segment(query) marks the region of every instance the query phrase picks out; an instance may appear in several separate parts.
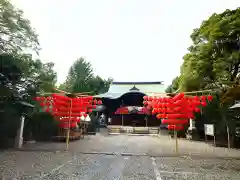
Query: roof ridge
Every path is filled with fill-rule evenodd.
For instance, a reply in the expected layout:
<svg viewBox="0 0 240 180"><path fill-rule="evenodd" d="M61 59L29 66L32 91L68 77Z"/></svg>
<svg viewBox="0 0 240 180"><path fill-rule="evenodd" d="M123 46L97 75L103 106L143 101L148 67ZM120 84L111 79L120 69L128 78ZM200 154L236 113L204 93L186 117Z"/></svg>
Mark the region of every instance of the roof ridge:
<svg viewBox="0 0 240 180"><path fill-rule="evenodd" d="M146 81L132 82L121 82L116 81L112 82L112 84L119 85L123 85L128 84L129 85L133 84L134 85L147 84L145 85L149 84L150 85L155 84L159 84L163 85L163 81Z"/></svg>

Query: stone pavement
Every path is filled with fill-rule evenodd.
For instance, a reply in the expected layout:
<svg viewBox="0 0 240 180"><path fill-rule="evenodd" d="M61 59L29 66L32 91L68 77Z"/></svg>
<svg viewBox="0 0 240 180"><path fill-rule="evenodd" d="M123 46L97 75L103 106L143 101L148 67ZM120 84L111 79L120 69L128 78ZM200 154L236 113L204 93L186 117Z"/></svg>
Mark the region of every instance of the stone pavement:
<svg viewBox="0 0 240 180"><path fill-rule="evenodd" d="M240 180L240 154L238 150L227 150L223 148L214 148L207 144L199 142L193 142L182 140L179 141L181 151L180 156L174 153L174 145L175 141L165 136L160 137L142 136L112 135L100 134L102 135L89 136L82 140L71 142L69 152L64 152L65 143L42 143L30 144L26 146L24 151L19 151L9 150L4 152L0 152L0 179L21 179L68 180L72 179L89 180L108 180L117 179L122 180L124 179L129 180L134 179L138 180L143 179L159 180L180 179L207 180L214 179L225 180L229 179L234 180ZM195 156L185 156L188 154L195 154Z"/></svg>
<svg viewBox="0 0 240 180"><path fill-rule="evenodd" d="M172 139L168 136L153 137L144 135L118 135L97 134L96 136L86 136L84 140L74 141L70 143L69 147L69 151L73 153L89 153L116 154L140 155L157 156L176 156L175 149L175 139ZM240 158L240 151L235 149L230 149L225 148L215 147L210 144L207 144L203 142L191 141L183 139L178 139L179 149L179 155L195 155L208 157L229 158ZM54 152L59 151L63 151L67 148L64 142L60 143L58 142L56 143L50 142L48 143L44 143L30 144L25 146L25 150L37 150Z"/></svg>

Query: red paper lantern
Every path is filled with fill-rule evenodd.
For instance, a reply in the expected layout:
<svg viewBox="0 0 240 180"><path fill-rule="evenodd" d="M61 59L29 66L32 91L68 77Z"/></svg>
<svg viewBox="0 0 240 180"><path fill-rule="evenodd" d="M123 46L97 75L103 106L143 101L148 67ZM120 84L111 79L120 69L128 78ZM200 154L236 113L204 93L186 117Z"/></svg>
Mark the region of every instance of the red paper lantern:
<svg viewBox="0 0 240 180"><path fill-rule="evenodd" d="M197 113L201 111L199 108L195 108L194 111L197 112Z"/></svg>
<svg viewBox="0 0 240 180"><path fill-rule="evenodd" d="M207 96L208 101L212 101L213 100L213 96L209 95L210 96Z"/></svg>
<svg viewBox="0 0 240 180"><path fill-rule="evenodd" d="M180 124L188 124L188 120L186 119L163 119L162 122L162 124L170 124L168 125L175 124L173 125Z"/></svg>
<svg viewBox="0 0 240 180"><path fill-rule="evenodd" d="M171 99L174 101L176 101L182 99L184 97L184 93L180 93L178 94Z"/></svg>
<svg viewBox="0 0 240 180"><path fill-rule="evenodd" d="M180 125L168 125L168 129L171 130L178 130L176 131L180 130L183 130L184 128L184 126Z"/></svg>
<svg viewBox="0 0 240 180"><path fill-rule="evenodd" d="M45 105L45 102L41 102L40 105L42 107L46 106Z"/></svg>
<svg viewBox="0 0 240 180"><path fill-rule="evenodd" d="M143 101L143 105L146 106L148 104L147 101Z"/></svg>
<svg viewBox="0 0 240 180"><path fill-rule="evenodd" d="M201 101L201 104L204 108L207 104L204 100L202 103Z"/></svg>
<svg viewBox="0 0 240 180"><path fill-rule="evenodd" d="M202 101L206 101L206 96L200 96L200 100Z"/></svg>
<svg viewBox="0 0 240 180"><path fill-rule="evenodd" d="M152 101L153 99L153 97L149 96L148 97L148 101Z"/></svg>
<svg viewBox="0 0 240 180"><path fill-rule="evenodd" d="M157 116L157 119L161 119L162 118L161 114L157 114L156 118Z"/></svg>
<svg viewBox="0 0 240 180"><path fill-rule="evenodd" d="M97 103L100 105L102 105L102 101L100 99Z"/></svg>

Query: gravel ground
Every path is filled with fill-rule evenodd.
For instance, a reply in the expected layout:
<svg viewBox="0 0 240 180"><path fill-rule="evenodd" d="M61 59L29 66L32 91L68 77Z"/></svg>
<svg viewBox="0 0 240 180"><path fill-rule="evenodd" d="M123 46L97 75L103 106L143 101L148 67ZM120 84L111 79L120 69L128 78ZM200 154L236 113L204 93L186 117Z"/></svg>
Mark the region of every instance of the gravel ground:
<svg viewBox="0 0 240 180"><path fill-rule="evenodd" d="M90 136L85 138L85 140L75 141L71 143L69 152L64 152L65 143L39 143L26 146L24 151L17 151L11 150L0 153L0 179L14 179L57 180L100 180L112 180L116 179L121 180L141 179L172 180L176 179L211 180L217 179L220 180L240 180L240 155L239 151L235 150L230 151L223 148L214 148L204 143L184 141L180 140L180 144L181 156L174 154L174 141L167 137L133 136L120 135L118 136L110 136L103 134L104 135ZM197 154L194 156L190 156L186 154ZM93 154L87 154L84 152L90 152Z"/></svg>

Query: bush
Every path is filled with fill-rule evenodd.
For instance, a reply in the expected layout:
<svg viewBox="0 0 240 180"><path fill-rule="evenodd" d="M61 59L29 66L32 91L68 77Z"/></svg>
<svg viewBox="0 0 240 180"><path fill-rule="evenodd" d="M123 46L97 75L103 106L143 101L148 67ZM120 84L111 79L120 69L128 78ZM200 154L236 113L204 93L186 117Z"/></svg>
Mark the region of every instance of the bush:
<svg viewBox="0 0 240 180"><path fill-rule="evenodd" d="M52 136L56 136L57 132L57 122L51 114L44 112L39 112L34 114L33 115L33 116L29 118L27 118L25 122L24 135L24 139L27 140L33 139L35 140L42 141L51 140Z"/></svg>
<svg viewBox="0 0 240 180"><path fill-rule="evenodd" d="M14 145L14 138L16 137L18 128L19 128L20 119L20 115L12 108L8 108L8 111L4 111L0 112L1 121L0 130L0 148L4 148L13 147Z"/></svg>

